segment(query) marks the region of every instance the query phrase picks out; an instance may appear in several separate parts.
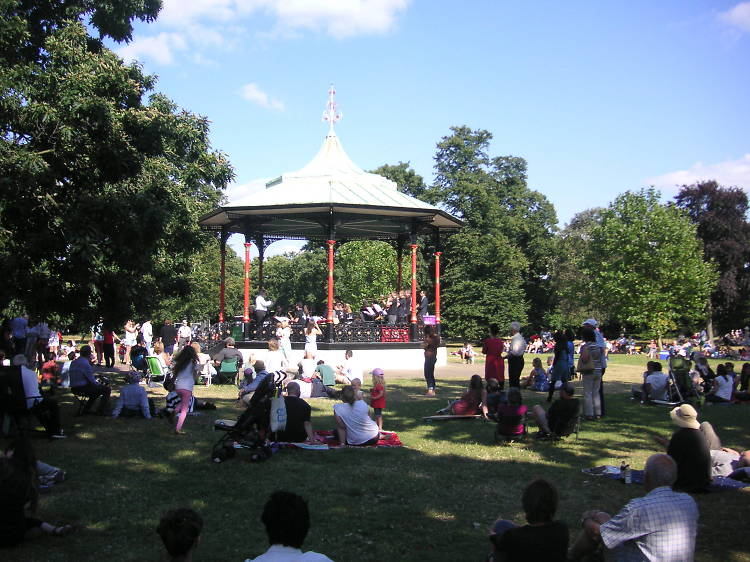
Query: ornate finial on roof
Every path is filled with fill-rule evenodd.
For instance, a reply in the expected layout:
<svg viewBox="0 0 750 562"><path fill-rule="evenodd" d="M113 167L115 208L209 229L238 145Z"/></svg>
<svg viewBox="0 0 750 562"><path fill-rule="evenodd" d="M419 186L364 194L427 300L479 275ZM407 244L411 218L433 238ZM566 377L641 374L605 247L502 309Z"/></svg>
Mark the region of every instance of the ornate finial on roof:
<svg viewBox="0 0 750 562"><path fill-rule="evenodd" d="M323 113L322 120L329 122L329 134L334 134L334 123L340 121L343 113L337 112L337 104L334 99L336 92L332 83L327 94L329 94L326 109Z"/></svg>

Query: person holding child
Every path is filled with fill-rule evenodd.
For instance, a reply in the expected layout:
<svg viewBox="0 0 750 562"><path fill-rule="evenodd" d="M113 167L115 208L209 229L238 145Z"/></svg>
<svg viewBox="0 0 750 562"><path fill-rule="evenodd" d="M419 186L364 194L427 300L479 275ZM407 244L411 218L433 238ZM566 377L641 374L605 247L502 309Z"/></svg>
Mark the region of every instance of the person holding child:
<svg viewBox="0 0 750 562"><path fill-rule="evenodd" d="M372 372L373 389L371 391L371 404L370 404L374 411L374 417L380 431L382 431L383 424L382 419L382 411L385 407L386 401L386 388L383 368L375 368Z"/></svg>

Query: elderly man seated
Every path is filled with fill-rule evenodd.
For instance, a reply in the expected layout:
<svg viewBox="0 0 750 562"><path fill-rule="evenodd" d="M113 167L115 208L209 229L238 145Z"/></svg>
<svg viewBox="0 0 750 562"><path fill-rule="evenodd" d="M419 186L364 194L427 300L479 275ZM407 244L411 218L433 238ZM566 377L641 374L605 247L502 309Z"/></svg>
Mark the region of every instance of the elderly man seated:
<svg viewBox="0 0 750 562"><path fill-rule="evenodd" d="M27 357L23 354L18 354L13 357L12 365L20 367L21 371L21 376L27 408L33 413L44 427L49 438L54 439L63 439L67 437L62 431L61 426L59 407L57 403L54 399L47 397L42 397L40 393L38 380L36 372L27 367Z"/></svg>
<svg viewBox="0 0 750 562"><path fill-rule="evenodd" d="M648 458L645 467L645 481L646 495L632 500L614 517L604 512L592 511L584 513L581 523L582 530L571 550L569 559L578 561L601 546L605 551L605 559L618 561L635 560L657 560L661 562L680 562L693 560L698 518L698 508L691 495L673 491L671 487L677 477L677 465L669 455L657 454Z"/></svg>
<svg viewBox="0 0 750 562"><path fill-rule="evenodd" d="M87 396L90 398L83 412L84 414L88 412L97 398L101 398L98 413L100 415L106 415L108 409L111 390L109 386L101 384L94 378L91 360L92 351L90 345L86 345L81 348L79 358L72 361L69 369L70 385L73 392Z"/></svg>
<svg viewBox="0 0 750 562"><path fill-rule="evenodd" d="M261 360L257 360L254 365L255 374L253 379L249 381L245 378L245 383L240 388L238 398L242 400L245 405L249 404L252 397L261 383L261 382L267 377L272 375L265 370L265 363Z"/></svg>
<svg viewBox="0 0 750 562"><path fill-rule="evenodd" d="M155 411L153 400L148 398L146 389L140 385L141 379L141 374L133 372L129 377L128 384L122 387L118 400L112 414L112 418L118 418L121 414L124 417L132 417L141 415L146 419L151 419Z"/></svg>

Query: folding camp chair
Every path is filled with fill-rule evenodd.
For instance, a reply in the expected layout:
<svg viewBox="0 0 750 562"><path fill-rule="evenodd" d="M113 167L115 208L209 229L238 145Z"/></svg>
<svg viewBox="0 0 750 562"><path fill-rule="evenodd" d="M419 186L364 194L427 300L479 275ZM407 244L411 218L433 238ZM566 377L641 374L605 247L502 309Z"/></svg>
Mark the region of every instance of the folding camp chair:
<svg viewBox="0 0 750 562"><path fill-rule="evenodd" d="M166 376L166 372L162 366L161 362L157 356L146 356L147 367L146 374L147 384L150 384L157 377L161 377L162 383Z"/></svg>
<svg viewBox="0 0 750 562"><path fill-rule="evenodd" d="M236 382L238 375L238 360L236 356L231 358L227 358L222 361L216 376L216 384L224 384L228 382Z"/></svg>

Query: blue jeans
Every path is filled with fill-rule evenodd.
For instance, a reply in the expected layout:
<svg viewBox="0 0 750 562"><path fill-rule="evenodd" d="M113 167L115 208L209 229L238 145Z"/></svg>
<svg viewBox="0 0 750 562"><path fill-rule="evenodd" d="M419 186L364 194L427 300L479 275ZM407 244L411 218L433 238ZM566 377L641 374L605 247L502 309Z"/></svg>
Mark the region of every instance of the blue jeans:
<svg viewBox="0 0 750 562"><path fill-rule="evenodd" d="M427 386L428 390L434 390L435 386L435 382L434 371L437 358L435 354L434 356L425 356L424 369L424 376Z"/></svg>

